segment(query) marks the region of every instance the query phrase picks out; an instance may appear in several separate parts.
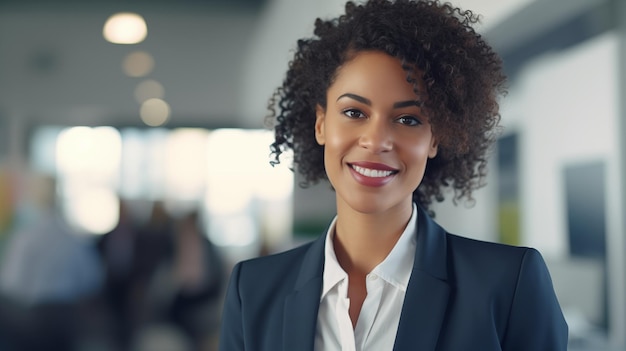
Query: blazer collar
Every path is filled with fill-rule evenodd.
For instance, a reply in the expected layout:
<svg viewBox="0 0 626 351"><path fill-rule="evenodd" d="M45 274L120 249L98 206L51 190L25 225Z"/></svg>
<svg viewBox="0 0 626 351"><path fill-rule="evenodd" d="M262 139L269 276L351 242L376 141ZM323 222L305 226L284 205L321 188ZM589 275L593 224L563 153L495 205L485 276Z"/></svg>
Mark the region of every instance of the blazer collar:
<svg viewBox="0 0 626 351"><path fill-rule="evenodd" d="M303 259L301 268L292 293L286 297L284 308L283 327L283 350L294 350L313 351L318 311L323 280L324 252L324 248L326 235L321 235L319 238L312 242Z"/></svg>
<svg viewBox="0 0 626 351"><path fill-rule="evenodd" d="M401 314L393 351L414 350L430 351L435 350L446 311L450 290L448 279L446 237L445 231L431 219L425 211L418 206L418 214L416 255ZM306 253L293 291L285 300L283 339L283 349L312 351L314 346L317 317L323 280L324 248L326 235L322 235L311 244Z"/></svg>
<svg viewBox="0 0 626 351"><path fill-rule="evenodd" d="M435 350L446 310L450 293L450 287L448 283L447 263L446 232L431 219L423 209L419 208L418 219L416 254L413 268L407 289L394 345L394 351L411 350L419 350L428 351Z"/></svg>

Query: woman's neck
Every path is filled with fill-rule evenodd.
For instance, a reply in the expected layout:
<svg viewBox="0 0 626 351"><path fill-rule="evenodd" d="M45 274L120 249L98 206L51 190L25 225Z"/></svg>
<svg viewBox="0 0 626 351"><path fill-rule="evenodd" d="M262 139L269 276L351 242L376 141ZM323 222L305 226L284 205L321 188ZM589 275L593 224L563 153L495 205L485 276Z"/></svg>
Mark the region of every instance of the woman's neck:
<svg viewBox="0 0 626 351"><path fill-rule="evenodd" d="M338 261L344 270L349 274L367 275L375 267L386 258L397 242L406 227L412 213L412 202L410 205L398 207L382 213L367 214L357 212L347 206L337 205L337 219L333 242Z"/></svg>

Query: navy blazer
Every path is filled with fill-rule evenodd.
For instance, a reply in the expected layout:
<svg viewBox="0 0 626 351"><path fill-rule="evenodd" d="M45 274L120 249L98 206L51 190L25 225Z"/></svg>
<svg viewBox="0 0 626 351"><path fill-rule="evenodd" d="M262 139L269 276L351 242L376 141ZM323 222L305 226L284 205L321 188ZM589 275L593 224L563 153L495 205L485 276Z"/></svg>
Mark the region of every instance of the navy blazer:
<svg viewBox="0 0 626 351"><path fill-rule="evenodd" d="M449 234L433 221L422 209L418 210L416 255L401 314L393 350L446 351L489 351L493 350L520 351L558 351L567 349L568 328L554 292L550 276L542 257L536 250L480 241ZM224 351L313 351L315 332L323 279L325 234L315 241L285 252L237 263L232 272L223 310L219 350Z"/></svg>

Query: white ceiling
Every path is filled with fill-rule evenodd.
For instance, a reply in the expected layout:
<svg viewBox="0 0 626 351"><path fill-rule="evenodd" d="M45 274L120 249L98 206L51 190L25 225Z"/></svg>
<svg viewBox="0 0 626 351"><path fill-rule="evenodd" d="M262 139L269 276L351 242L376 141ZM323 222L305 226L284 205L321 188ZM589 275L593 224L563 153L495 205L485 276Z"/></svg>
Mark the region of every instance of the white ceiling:
<svg viewBox="0 0 626 351"><path fill-rule="evenodd" d="M143 79L155 79L164 86L166 100L172 108L171 122L175 125L238 124L231 119L236 116L241 67L247 54L248 43L255 29L257 11L238 10L200 6L190 6L184 10L160 8L156 9L147 8L141 12L148 24L149 34L145 41L136 45L119 45L106 42L101 35L104 22L115 10L110 9L28 10L0 11L0 113L12 116L16 115L36 123L97 125L102 124L139 124L139 104L134 97L134 89ZM149 52L155 60L155 70L144 78L128 78L121 69L124 57L137 49Z"/></svg>

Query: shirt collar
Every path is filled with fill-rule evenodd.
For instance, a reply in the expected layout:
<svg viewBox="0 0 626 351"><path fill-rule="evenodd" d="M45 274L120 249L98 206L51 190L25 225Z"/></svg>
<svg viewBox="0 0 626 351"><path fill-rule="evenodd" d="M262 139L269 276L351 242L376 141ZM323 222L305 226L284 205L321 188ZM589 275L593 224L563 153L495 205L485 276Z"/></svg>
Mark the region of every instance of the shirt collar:
<svg viewBox="0 0 626 351"><path fill-rule="evenodd" d="M414 203L411 217L404 231L392 250L384 260L373 269L372 273L375 274L397 288L406 291L411 274L415 258L416 246L417 210L416 206Z"/></svg>
<svg viewBox="0 0 626 351"><path fill-rule="evenodd" d="M335 215L327 231L325 244L324 259L323 286L320 300L324 298L327 293L336 285L341 281L347 277L347 275L338 262L334 249L333 240L337 218Z"/></svg>
<svg viewBox="0 0 626 351"><path fill-rule="evenodd" d="M373 269L372 273L377 275L392 285L404 291L405 291L409 281L415 256L416 244L417 212L416 204L413 204L412 213L410 220L405 228L398 241L387 257L378 265ZM322 293L320 299L323 299L329 291L341 281L347 277L347 273L342 269L338 262L335 252L333 242L337 217L335 216L330 225L326 234Z"/></svg>

